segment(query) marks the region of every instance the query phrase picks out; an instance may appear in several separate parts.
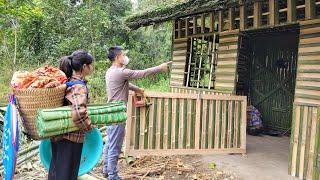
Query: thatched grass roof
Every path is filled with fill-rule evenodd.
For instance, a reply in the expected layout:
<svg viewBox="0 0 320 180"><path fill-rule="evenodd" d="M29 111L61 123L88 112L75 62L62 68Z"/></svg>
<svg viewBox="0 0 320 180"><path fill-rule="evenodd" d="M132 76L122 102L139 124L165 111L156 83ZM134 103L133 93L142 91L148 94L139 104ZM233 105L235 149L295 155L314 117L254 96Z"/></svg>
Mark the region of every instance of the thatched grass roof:
<svg viewBox="0 0 320 180"><path fill-rule="evenodd" d="M182 3L176 4L169 6L161 8L159 8L139 14L133 15L126 19L126 25L132 29L136 29L143 26L147 26L163 22L180 17L199 13L212 11L229 7L230 6L238 4L239 0L189 0L189 1Z"/></svg>

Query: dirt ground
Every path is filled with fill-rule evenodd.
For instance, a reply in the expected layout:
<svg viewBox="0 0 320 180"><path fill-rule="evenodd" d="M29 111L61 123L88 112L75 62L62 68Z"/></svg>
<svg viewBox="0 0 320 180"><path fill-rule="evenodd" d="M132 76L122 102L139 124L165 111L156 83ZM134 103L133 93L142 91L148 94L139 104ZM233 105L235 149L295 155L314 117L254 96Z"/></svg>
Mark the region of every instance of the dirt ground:
<svg viewBox="0 0 320 180"><path fill-rule="evenodd" d="M218 180L230 180L237 179L235 174L230 172L226 172L221 169L213 162L204 163L202 160L203 156L196 156L183 156L161 157L147 156L136 159L132 164L128 165L124 158L120 159L119 164L120 176L124 179L173 179L196 180L194 179L203 180L207 180L211 179ZM35 157L29 162L25 164L17 169L17 174L15 175L15 179L20 180L39 180L46 179L47 173L40 163L37 157ZM91 179L104 179L102 173L102 160L89 174ZM88 179L87 177L80 179Z"/></svg>

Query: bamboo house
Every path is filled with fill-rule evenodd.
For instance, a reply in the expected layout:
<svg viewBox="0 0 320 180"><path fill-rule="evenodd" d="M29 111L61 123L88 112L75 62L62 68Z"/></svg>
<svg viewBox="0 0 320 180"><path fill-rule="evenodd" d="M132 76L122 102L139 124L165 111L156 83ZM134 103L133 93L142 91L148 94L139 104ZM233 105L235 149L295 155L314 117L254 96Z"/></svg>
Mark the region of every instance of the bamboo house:
<svg viewBox="0 0 320 180"><path fill-rule="evenodd" d="M320 0L191 0L173 6L148 12L131 17L125 22L133 30L143 26L148 26L171 20L173 25L172 40L172 68L170 82L171 93L147 93L152 105L144 108L134 108L130 100L128 113L130 117L127 125L126 152L130 154L153 153L173 154L218 153L246 153L246 110L247 104L257 107L263 115L263 123L266 128L280 131L291 136L289 155L289 174L304 179L320 179L320 4Z"/></svg>

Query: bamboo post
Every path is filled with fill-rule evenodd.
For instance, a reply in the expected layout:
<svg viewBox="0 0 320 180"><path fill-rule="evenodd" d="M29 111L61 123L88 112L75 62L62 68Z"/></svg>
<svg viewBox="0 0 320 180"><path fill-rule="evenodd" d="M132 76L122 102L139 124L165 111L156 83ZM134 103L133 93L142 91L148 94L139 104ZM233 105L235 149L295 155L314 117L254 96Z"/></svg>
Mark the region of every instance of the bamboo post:
<svg viewBox="0 0 320 180"><path fill-rule="evenodd" d="M309 155L308 162L307 172L306 176L307 178L305 179L312 179L312 173L314 170L314 160L316 156L315 157L316 139L316 135L318 124L318 120L317 118L318 112L316 107L313 107L312 115L311 119L312 123L311 127L310 144L310 148L308 154Z"/></svg>
<svg viewBox="0 0 320 180"><path fill-rule="evenodd" d="M315 0L305 0L305 18L308 19L313 19L315 16Z"/></svg>
<svg viewBox="0 0 320 180"><path fill-rule="evenodd" d="M191 40L190 46L189 57L188 65L187 78L186 85L184 86L188 87L189 85L190 76L191 66L192 59L193 47L193 43L194 39L193 38L189 39Z"/></svg>
<svg viewBox="0 0 320 180"><path fill-rule="evenodd" d="M257 28L261 26L261 17L262 15L261 2L257 1L258 2L254 2L254 28Z"/></svg>
<svg viewBox="0 0 320 180"><path fill-rule="evenodd" d="M223 12L222 11L224 10L220 10L218 14L219 18L218 16L218 32L222 32L223 30Z"/></svg>
<svg viewBox="0 0 320 180"><path fill-rule="evenodd" d="M131 147L130 145L131 139L130 139L132 135L132 108L134 108L132 103L133 99L133 97L130 93L128 100L127 107L127 116L126 127L125 144L125 154L128 152Z"/></svg>
<svg viewBox="0 0 320 180"><path fill-rule="evenodd" d="M269 13L270 25L273 26L277 24L279 24L279 4L278 0L269 0Z"/></svg>
<svg viewBox="0 0 320 180"><path fill-rule="evenodd" d="M212 13L214 12L210 13L210 32L214 32L215 26L214 21L215 23L214 17L214 13Z"/></svg>
<svg viewBox="0 0 320 180"><path fill-rule="evenodd" d="M246 6L243 4L241 4L240 7L240 30L243 30L247 28L247 17Z"/></svg>
<svg viewBox="0 0 320 180"><path fill-rule="evenodd" d="M178 38L181 38L181 21L182 20L178 19Z"/></svg>
<svg viewBox="0 0 320 180"><path fill-rule="evenodd" d="M205 18L203 13L201 16L201 33L205 33Z"/></svg>
<svg viewBox="0 0 320 180"><path fill-rule="evenodd" d="M247 100L245 97L244 99L241 103L241 109L242 107L241 116L241 129L240 131L241 135L240 133L241 141L241 149L245 150L246 148L246 129L247 123L246 125L247 119L247 111L246 113L247 105Z"/></svg>
<svg viewBox="0 0 320 180"><path fill-rule="evenodd" d="M195 15L193 18L193 34L197 34L197 30L196 32L197 26L197 20Z"/></svg>
<svg viewBox="0 0 320 180"><path fill-rule="evenodd" d="M234 14L234 8L229 8L228 12L229 22L229 31L233 30L234 28L234 19L235 21Z"/></svg>
<svg viewBox="0 0 320 180"><path fill-rule="evenodd" d="M287 16L288 22L292 22L296 21L296 0L287 0Z"/></svg>
<svg viewBox="0 0 320 180"><path fill-rule="evenodd" d="M302 128L301 137L302 135L301 142L300 159L299 174L299 178L301 178L302 180L304 173L304 162L305 156L306 142L307 128L308 114L308 107L306 106L305 105L303 115Z"/></svg>
<svg viewBox="0 0 320 180"><path fill-rule="evenodd" d="M199 88L200 81L201 69L202 65L203 53L204 47L203 46L204 40L204 36L202 36L201 48L200 59L199 66L198 67L198 71L197 84L197 88Z"/></svg>

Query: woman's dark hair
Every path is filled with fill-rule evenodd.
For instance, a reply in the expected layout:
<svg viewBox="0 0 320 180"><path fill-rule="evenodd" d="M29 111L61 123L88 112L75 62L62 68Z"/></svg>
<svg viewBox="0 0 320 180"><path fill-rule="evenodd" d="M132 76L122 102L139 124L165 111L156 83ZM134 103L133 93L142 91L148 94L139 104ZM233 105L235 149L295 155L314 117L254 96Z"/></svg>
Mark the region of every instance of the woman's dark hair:
<svg viewBox="0 0 320 180"><path fill-rule="evenodd" d="M92 55L87 52L83 50L78 50L74 52L69 56L65 56L60 59L60 70L62 70L66 75L68 79L72 77L73 70L77 72L82 71L83 65L86 64L88 65L92 63L93 61L94 60Z"/></svg>

